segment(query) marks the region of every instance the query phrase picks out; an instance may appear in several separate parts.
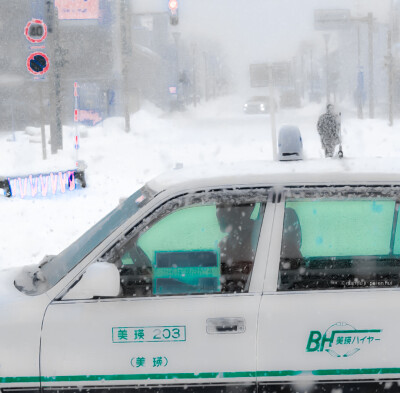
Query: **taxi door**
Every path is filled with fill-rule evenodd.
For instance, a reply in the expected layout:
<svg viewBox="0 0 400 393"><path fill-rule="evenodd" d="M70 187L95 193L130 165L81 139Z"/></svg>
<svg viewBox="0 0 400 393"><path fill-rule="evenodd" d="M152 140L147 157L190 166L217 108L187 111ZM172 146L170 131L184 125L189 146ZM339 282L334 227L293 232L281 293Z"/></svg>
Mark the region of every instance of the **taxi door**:
<svg viewBox="0 0 400 393"><path fill-rule="evenodd" d="M390 388L381 381L385 379L399 380L400 372L396 355L400 349L397 326L400 322L400 274L400 222L397 218L399 205L394 196L382 189L377 192L373 189L344 187L318 190L292 190L277 204L274 229L264 288L260 309L258 337L258 359L257 372L260 392L327 391L351 392L357 390L378 392Z"/></svg>
<svg viewBox="0 0 400 393"><path fill-rule="evenodd" d="M256 380L256 342L257 322L265 265L258 262L259 254L265 254L269 242L257 243L261 233L267 239L270 228L272 211L266 210L266 190L259 195L241 194L240 204L231 204L235 199L233 194L229 199L207 196L206 200L178 198L159 209L144 223L140 224L101 258L118 265L120 271L121 295L117 298L54 300L47 309L43 325L41 352L42 386L46 389L68 390L74 388L89 390L101 387L124 389L158 386L189 391L234 387L235 391L254 392Z"/></svg>

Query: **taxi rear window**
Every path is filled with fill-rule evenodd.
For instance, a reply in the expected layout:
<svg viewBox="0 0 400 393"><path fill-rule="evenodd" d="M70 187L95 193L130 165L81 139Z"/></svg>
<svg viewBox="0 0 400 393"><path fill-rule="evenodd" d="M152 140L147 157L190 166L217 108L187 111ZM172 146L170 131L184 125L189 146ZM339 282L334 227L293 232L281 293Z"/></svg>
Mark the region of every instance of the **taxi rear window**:
<svg viewBox="0 0 400 393"><path fill-rule="evenodd" d="M391 199L365 199L317 200L287 200L285 204L285 212L282 239L278 291L324 289L343 289L380 287L400 287L400 232L398 218L398 203Z"/></svg>

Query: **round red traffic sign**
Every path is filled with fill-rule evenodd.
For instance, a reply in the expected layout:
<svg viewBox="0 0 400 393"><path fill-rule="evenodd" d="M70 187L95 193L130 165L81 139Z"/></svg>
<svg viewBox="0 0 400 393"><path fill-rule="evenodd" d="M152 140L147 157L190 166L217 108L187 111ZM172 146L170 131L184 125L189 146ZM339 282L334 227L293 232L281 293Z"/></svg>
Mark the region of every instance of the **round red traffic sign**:
<svg viewBox="0 0 400 393"><path fill-rule="evenodd" d="M28 71L34 75L42 75L46 73L48 71L49 67L49 60L47 56L47 55L42 52L34 52L27 58L27 62L26 64Z"/></svg>
<svg viewBox="0 0 400 393"><path fill-rule="evenodd" d="M45 23L41 20L39 19L32 19L32 20L28 22L25 28L24 33L27 39L32 43L39 43L43 41L44 41L47 36L47 27Z"/></svg>

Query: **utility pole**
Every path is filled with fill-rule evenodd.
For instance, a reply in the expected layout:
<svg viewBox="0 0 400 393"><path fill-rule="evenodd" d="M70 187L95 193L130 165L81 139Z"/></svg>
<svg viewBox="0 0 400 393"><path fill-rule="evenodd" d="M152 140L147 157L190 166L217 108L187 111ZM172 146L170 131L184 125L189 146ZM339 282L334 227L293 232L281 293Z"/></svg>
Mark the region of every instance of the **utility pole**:
<svg viewBox="0 0 400 393"><path fill-rule="evenodd" d="M196 44L193 44L192 50L193 54L193 71L192 69L193 74L192 91L193 89L192 95L193 93L193 103L195 108L197 104L197 99L196 95L197 95L196 76Z"/></svg>
<svg viewBox="0 0 400 393"><path fill-rule="evenodd" d="M41 133L42 153L43 160L47 159L46 143L45 128L44 114L43 101L43 88L41 83L39 81L39 97L40 115Z"/></svg>
<svg viewBox="0 0 400 393"><path fill-rule="evenodd" d="M357 60L358 69L357 82L357 114L359 119L363 119L363 102L364 76L363 72L361 68L361 57L360 36L360 26L358 22L357 25L357 51L358 55Z"/></svg>
<svg viewBox="0 0 400 393"><path fill-rule="evenodd" d="M208 65L207 56L206 52L203 52L204 66L204 79L205 97L205 101L208 101L209 96L208 95Z"/></svg>
<svg viewBox="0 0 400 393"><path fill-rule="evenodd" d="M389 112L389 126L393 126L393 66L392 43L392 33L390 29L389 28L388 35L388 53L386 57L385 57L387 69L388 71L388 92Z"/></svg>
<svg viewBox="0 0 400 393"><path fill-rule="evenodd" d="M392 31L392 42L397 43L399 40L399 26L398 22L399 12L399 5L398 1L392 0L391 1L391 7L390 12L391 16L390 27Z"/></svg>
<svg viewBox="0 0 400 393"><path fill-rule="evenodd" d="M129 81L128 68L131 43L130 25L129 20L131 16L129 4L126 2L130 0L120 0L119 5L120 40L121 60L121 65L123 98L124 106L125 128L125 132L130 132L131 128L130 123L129 96Z"/></svg>
<svg viewBox="0 0 400 393"><path fill-rule="evenodd" d="M215 100L216 96L216 66L215 62L212 67L212 96Z"/></svg>
<svg viewBox="0 0 400 393"><path fill-rule="evenodd" d="M374 65L373 42L373 14L369 12L367 17L368 29L368 43L369 47L368 51L369 57L369 116L372 120L374 117Z"/></svg>
<svg viewBox="0 0 400 393"><path fill-rule="evenodd" d="M46 0L46 8L48 35L48 39L50 42L51 53L50 58L50 79L49 83L50 112L50 129L51 151L52 154L56 154L58 150L63 150L62 120L62 114L61 110L62 106L61 101L61 70L66 61L65 59L66 51L62 49L59 43L59 26L57 10L52 0Z"/></svg>
<svg viewBox="0 0 400 393"><path fill-rule="evenodd" d="M366 22L368 26L368 63L369 85L368 89L369 107L369 117L374 119L374 58L373 35L373 15L370 11L366 17L351 18L352 21L361 22ZM358 29L358 53L359 75L361 71L360 60L360 37L359 26ZM359 119L362 114L359 107L358 111Z"/></svg>
<svg viewBox="0 0 400 393"><path fill-rule="evenodd" d="M182 100L183 95L181 91L181 86L183 86L183 83L180 83L181 76L180 65L180 41L181 33L177 31L171 32L175 42L176 54L176 64L177 82L176 87L177 85L177 96L178 106L179 110L181 110Z"/></svg>
<svg viewBox="0 0 400 393"><path fill-rule="evenodd" d="M314 79L313 62L313 51L311 47L310 52L310 80L309 78L310 86L310 91L313 98L314 96Z"/></svg>
<svg viewBox="0 0 400 393"><path fill-rule="evenodd" d="M275 112L274 85L274 81L272 65L271 63L268 68L269 90L269 102L270 120L271 134L273 153L273 160L276 161L277 159L277 144L276 129Z"/></svg>

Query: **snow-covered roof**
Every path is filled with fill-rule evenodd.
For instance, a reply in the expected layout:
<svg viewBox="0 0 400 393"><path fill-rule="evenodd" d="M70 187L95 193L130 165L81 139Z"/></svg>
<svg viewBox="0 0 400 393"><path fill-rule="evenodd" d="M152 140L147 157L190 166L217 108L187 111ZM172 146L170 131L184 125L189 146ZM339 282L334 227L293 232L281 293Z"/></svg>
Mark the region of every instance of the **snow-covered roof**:
<svg viewBox="0 0 400 393"><path fill-rule="evenodd" d="M206 165L176 169L166 172L147 183L153 190L158 191L169 189L188 189L196 187L206 187L240 185L275 185L336 184L344 185L351 184L400 184L400 173L395 164L391 172L386 159L367 160L362 166L357 159L357 165L353 167L351 159L346 160L332 159L286 162L260 161L226 164Z"/></svg>

